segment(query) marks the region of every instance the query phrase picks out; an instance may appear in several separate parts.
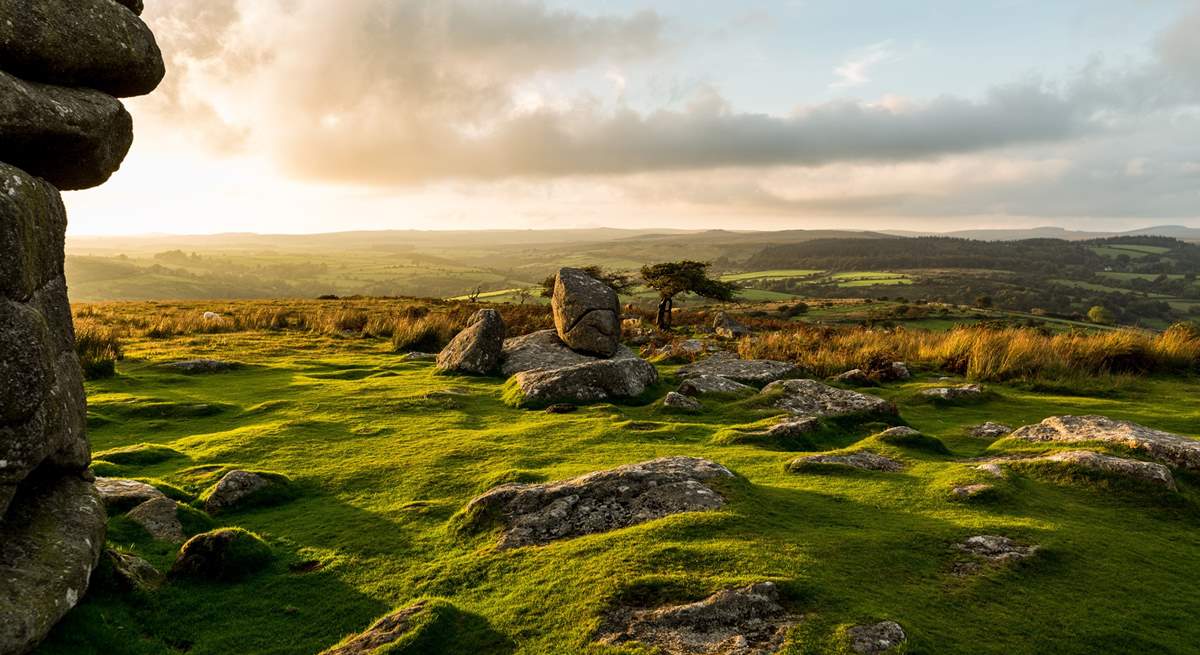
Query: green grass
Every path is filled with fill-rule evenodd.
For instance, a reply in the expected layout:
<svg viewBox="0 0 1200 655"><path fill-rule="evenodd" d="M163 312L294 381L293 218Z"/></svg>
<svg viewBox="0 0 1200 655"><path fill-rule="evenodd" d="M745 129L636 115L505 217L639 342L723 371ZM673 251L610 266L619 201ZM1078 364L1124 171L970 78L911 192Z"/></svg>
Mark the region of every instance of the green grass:
<svg viewBox="0 0 1200 655"><path fill-rule="evenodd" d="M953 484L986 481L964 459L989 454L989 441L966 437L966 428L989 419L1017 426L1062 413L1097 413L1189 434L1200 424L1200 406L1178 401L1200 393L1198 380L1148 379L1091 395L997 386L986 402L956 407L911 401L931 377L870 390L898 403L902 419L928 438L888 444L853 429L823 432L812 445L824 449L867 447L905 462L903 473L788 474L783 465L796 454L762 443L717 443L719 431L766 424L771 412L747 401L706 399L703 413L667 415L658 403L590 406L562 416L510 408L501 399L503 380L436 377L428 363L398 361L386 341L280 333L237 333L130 342L116 378L88 382L93 447L111 453L142 443L168 447L181 454L111 464L130 477L156 479L197 497L231 467L276 471L294 481L298 493L286 502L215 516L216 526L242 527L264 537L274 557L263 570L232 583L176 579L149 596L97 589L56 628L38 655L316 653L394 609L424 598L440 599L416 653L459 652L455 635L468 635L471 653L632 655L633 649L595 646L590 639L606 606L620 598L695 599L722 588L770 579L784 584L791 609L806 616L786 653L823 653L847 624L891 618L903 624L913 653L1191 653L1200 639L1200 623L1192 620L1200 595L1200 517L1195 508L1197 480L1182 475L1176 503L1130 490L1024 475L1006 481L988 502L949 502ZM451 529L453 517L472 497L501 482L555 480L666 455L701 455L728 466L739 476L722 511L676 515L623 530L511 551L496 551L493 534L463 535ZM974 534L1002 534L1043 547L1033 560L966 578L953 575L954 543ZM151 541L117 516L109 540L167 570L177 547ZM199 356L233 358L251 365L229 374L183 377L155 368L155 362Z"/></svg>
<svg viewBox="0 0 1200 655"><path fill-rule="evenodd" d="M750 272L722 275L720 280L734 282L754 280L778 280L796 278L805 278L814 276L825 272L819 269L775 269L771 270L755 271Z"/></svg>

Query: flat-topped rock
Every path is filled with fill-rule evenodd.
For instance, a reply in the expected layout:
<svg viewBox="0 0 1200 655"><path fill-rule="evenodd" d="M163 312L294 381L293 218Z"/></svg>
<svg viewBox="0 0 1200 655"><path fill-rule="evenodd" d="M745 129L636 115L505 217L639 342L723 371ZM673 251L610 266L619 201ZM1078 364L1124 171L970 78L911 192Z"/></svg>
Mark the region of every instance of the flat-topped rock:
<svg viewBox="0 0 1200 655"><path fill-rule="evenodd" d="M184 542L185 536L181 522L178 515L178 507L177 502L164 496L152 498L138 505L127 513L127 518L141 526L153 539L175 543Z"/></svg>
<svg viewBox="0 0 1200 655"><path fill-rule="evenodd" d="M603 360L601 358L576 352L563 343L554 330L542 330L518 337L507 339L503 343L501 373L506 376L538 369L552 369ZM626 347L620 346L610 359L638 359L638 355Z"/></svg>
<svg viewBox="0 0 1200 655"><path fill-rule="evenodd" d="M133 508L147 501L159 498L165 498L164 494L152 485L135 480L116 478L98 477L95 481L95 487L104 505L109 511L120 512Z"/></svg>
<svg viewBox="0 0 1200 655"><path fill-rule="evenodd" d="M729 470L711 461L688 457L668 457L593 473L568 480L545 484L506 484L478 496L469 503L465 513L467 526L476 530L495 522L504 527L499 548L543 545L557 540L620 529L680 512L712 510L724 506L725 499L706 483L734 476Z"/></svg>
<svg viewBox="0 0 1200 655"><path fill-rule="evenodd" d="M762 390L761 395L771 399L771 406L798 416L821 417L832 417L854 415L895 415L897 411L894 404L881 398L856 391L833 387L814 380L802 379L798 380L783 380L771 383Z"/></svg>
<svg viewBox="0 0 1200 655"><path fill-rule="evenodd" d="M794 364L772 360L745 360L732 353L718 352L702 360L682 367L678 373L678 377L685 380L701 376L717 376L747 385L762 386L778 380L795 377L799 374L799 369Z"/></svg>
<svg viewBox="0 0 1200 655"><path fill-rule="evenodd" d="M477 311L469 318L467 327L458 333L436 358L438 371L476 375L489 375L498 371L500 367L505 336L505 325L500 313L494 309L482 309Z"/></svg>
<svg viewBox="0 0 1200 655"><path fill-rule="evenodd" d="M130 8L109 0L0 0L0 64L1 69L27 80L59 85L91 88L116 97L138 96L151 92L163 78L165 69L161 53L150 30Z"/></svg>
<svg viewBox="0 0 1200 655"><path fill-rule="evenodd" d="M861 655L878 655L893 651L901 646L906 640L906 635L902 627L896 621L883 621L878 623L854 626L847 631L850 647L852 651Z"/></svg>
<svg viewBox="0 0 1200 655"><path fill-rule="evenodd" d="M587 362L559 368L547 369L536 369L515 374L508 382L509 388L505 395L511 405L522 407L540 407L562 403L573 403L582 404L638 397L658 381L658 371L652 364L635 356L631 358L595 359Z"/></svg>
<svg viewBox="0 0 1200 655"><path fill-rule="evenodd" d="M983 396L985 389L981 384L965 384L964 385L941 387L936 387L924 389L919 392L921 396L932 399L953 401L954 400L963 400L977 398Z"/></svg>
<svg viewBox="0 0 1200 655"><path fill-rule="evenodd" d="M0 653L26 653L33 649L59 620L84 596L103 547L106 527L106 513L92 484L73 474L27 481L2 520L3 536L0 540Z"/></svg>
<svg viewBox="0 0 1200 655"><path fill-rule="evenodd" d="M559 270L556 276L551 303L551 307L557 333L564 343L574 350L603 357L609 357L616 353L620 343L621 330L620 305L617 293L609 286L580 269L565 267Z"/></svg>
<svg viewBox="0 0 1200 655"><path fill-rule="evenodd" d="M899 462L873 452L863 450L850 453L840 454L822 454L805 456L793 459L786 465L789 472L801 472L827 466L845 467L869 471L890 472L899 472L904 468Z"/></svg>
<svg viewBox="0 0 1200 655"><path fill-rule="evenodd" d="M644 610L619 609L609 614L598 634L599 642L609 644L636 643L670 655L709 655L714 654L767 655L779 652L784 645L788 629L798 620L782 606L778 588L774 583L764 582L744 587L720 591L699 602Z"/></svg>
<svg viewBox="0 0 1200 655"><path fill-rule="evenodd" d="M1074 416L1066 415L1046 418L1040 423L1017 428L1009 437L1016 440L1034 442L1072 443L1089 442L1110 444L1123 447L1142 454L1162 463L1188 470L1200 470L1200 441L1184 436L1150 428L1128 421L1116 420L1101 416Z"/></svg>
<svg viewBox="0 0 1200 655"><path fill-rule="evenodd" d="M187 375L201 375L227 372L237 370L244 366L239 362L205 358L196 358L165 363L160 365L162 368Z"/></svg>
<svg viewBox="0 0 1200 655"><path fill-rule="evenodd" d="M684 395L696 397L715 394L734 396L748 396L757 393L757 388L715 375L698 375L686 379L681 383L676 391Z"/></svg>
<svg viewBox="0 0 1200 655"><path fill-rule="evenodd" d="M118 169L133 142L132 118L117 99L94 90L69 88L29 82L0 71L0 159L53 183L60 189L84 189L102 184Z"/></svg>
<svg viewBox="0 0 1200 655"><path fill-rule="evenodd" d="M1066 451L1035 458L1015 461L1019 462L1062 465L1130 479L1170 490L1176 490L1176 484L1170 469L1160 463L1109 456L1092 451Z"/></svg>

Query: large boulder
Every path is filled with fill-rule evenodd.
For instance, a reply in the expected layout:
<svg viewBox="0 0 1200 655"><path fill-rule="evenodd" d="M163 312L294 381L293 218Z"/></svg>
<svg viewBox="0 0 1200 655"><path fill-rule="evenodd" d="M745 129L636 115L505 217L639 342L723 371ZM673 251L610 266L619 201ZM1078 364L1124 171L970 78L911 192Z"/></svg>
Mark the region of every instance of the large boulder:
<svg viewBox="0 0 1200 655"><path fill-rule="evenodd" d="M508 484L495 488L472 500L466 508L464 520L468 528L477 529L499 523L504 531L498 546L508 548L546 544L557 540L620 529L680 512L711 510L725 506L724 497L706 483L734 476L728 469L708 460L686 457L668 457L593 473L569 480L545 484Z"/></svg>
<svg viewBox="0 0 1200 655"><path fill-rule="evenodd" d="M162 55L150 30L130 8L109 0L0 0L0 68L25 79L59 85L92 88L117 97L144 95L153 90L163 78L165 71Z"/></svg>
<svg viewBox="0 0 1200 655"><path fill-rule="evenodd" d="M582 270L573 268L561 268L556 277L551 304L557 334L571 349L581 352L606 357L612 356L620 346L621 326L621 316L619 300L616 292L606 284L592 277Z"/></svg>
<svg viewBox="0 0 1200 655"><path fill-rule="evenodd" d="M522 407L540 407L560 403L589 403L638 397L658 381L657 369L650 363L635 356L630 358L597 359L583 363L556 369L536 369L519 373L510 378L505 397L511 405Z"/></svg>
<svg viewBox="0 0 1200 655"><path fill-rule="evenodd" d="M766 655L779 652L785 642L788 630L799 619L783 608L778 587L770 581L739 588L722 590L699 602L642 610L619 608L609 614L598 634L599 641L608 644L637 643L671 655L707 655L715 653L745 655Z"/></svg>
<svg viewBox="0 0 1200 655"><path fill-rule="evenodd" d="M72 609L87 590L91 574L97 564L105 540L106 514L93 486L78 475L39 474L25 482L0 526L0 653L25 653L32 649L67 612Z"/></svg>
<svg viewBox="0 0 1200 655"><path fill-rule="evenodd" d="M560 368L595 361L599 358L574 351L561 340L555 330L542 330L518 337L506 339L503 344L501 373L506 376L511 376L524 371ZM635 358L638 356L627 348L621 347L611 358Z"/></svg>
<svg viewBox="0 0 1200 655"><path fill-rule="evenodd" d="M800 379L798 380L783 380L769 384L760 393L773 407L784 410L796 416L816 417L820 418L853 415L895 415L897 411L894 404L881 398L860 392L833 387L814 380Z"/></svg>
<svg viewBox="0 0 1200 655"><path fill-rule="evenodd" d="M94 90L69 88L29 82L0 71L0 159L15 165L29 173L46 179L61 189L79 189L97 186L105 181L117 170L132 144L132 118L117 99Z"/></svg>
<svg viewBox="0 0 1200 655"><path fill-rule="evenodd" d="M1187 470L1200 470L1200 441L1184 436L1151 428L1127 421L1116 420L1101 416L1074 416L1067 415L1050 417L1037 424L1024 426L1012 432L1010 439L1035 442L1072 443L1089 442L1110 444L1143 454L1157 461Z"/></svg>
<svg viewBox="0 0 1200 655"><path fill-rule="evenodd" d="M677 374L679 378L685 380L702 376L717 376L747 385L762 386L779 380L796 377L799 373L799 369L790 363L771 360L745 360L732 353L718 352L702 360L682 367Z"/></svg>
<svg viewBox="0 0 1200 655"><path fill-rule="evenodd" d="M499 312L494 309L480 309L468 319L468 324L437 356L437 369L444 372L461 373L479 375L489 375L499 370L505 338L505 325Z"/></svg>

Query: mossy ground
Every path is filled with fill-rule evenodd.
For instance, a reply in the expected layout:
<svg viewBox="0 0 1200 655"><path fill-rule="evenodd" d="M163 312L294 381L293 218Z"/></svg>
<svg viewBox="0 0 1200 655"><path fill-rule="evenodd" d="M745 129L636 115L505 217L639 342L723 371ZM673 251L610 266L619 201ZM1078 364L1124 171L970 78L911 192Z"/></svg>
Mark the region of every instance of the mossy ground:
<svg viewBox="0 0 1200 655"><path fill-rule="evenodd" d="M146 443L168 446L182 455L107 463L106 473L159 481L194 499L231 467L280 472L296 483L297 496L280 504L220 514L214 525L242 527L264 536L276 557L263 571L231 584L174 579L153 594L127 595L100 589L89 595L38 651L42 655L316 653L394 609L422 598L446 599L481 638L455 641L456 630L428 632L423 652L544 654L638 652L591 642L606 606L632 598L648 604L702 597L713 590L770 579L782 583L793 611L804 615L787 653L830 652L847 625L892 618L909 632L909 653L1060 653L1193 652L1200 639L1200 526L1196 480L1183 475L1175 502L1131 489L1021 475L994 481L962 460L987 454L990 441L966 437L966 427L991 420L1017 426L1060 413L1098 413L1190 435L1198 430L1200 381L1148 378L1096 396L992 386L996 393L979 404L941 406L911 399L930 377L868 390L897 402L903 421L944 444L949 452L876 440L862 444L907 464L903 473L788 474L783 465L795 454L757 443L719 443L721 431L762 422L770 412L747 402L706 400L706 411L693 415L667 414L658 404L590 406L568 415L513 409L501 400L503 380L434 376L431 363L401 362L384 341L278 333L245 333L130 342L118 377L88 383L91 438L97 452ZM628 529L523 549L496 551L494 534L463 534L451 519L471 497L502 482L552 480L667 455L702 456L727 465L741 477L725 489L730 501L723 511L677 515ZM972 577L954 575L955 543L974 534L999 534L1042 546L1037 556L1016 566L987 568ZM178 547L157 543L115 517L109 540L168 570ZM184 376L153 367L153 363L198 356L234 359L254 365L218 375ZM821 449L853 448L881 426L820 436L813 444ZM997 485L985 502L950 502L948 489L972 481ZM192 532L212 526L189 521Z"/></svg>

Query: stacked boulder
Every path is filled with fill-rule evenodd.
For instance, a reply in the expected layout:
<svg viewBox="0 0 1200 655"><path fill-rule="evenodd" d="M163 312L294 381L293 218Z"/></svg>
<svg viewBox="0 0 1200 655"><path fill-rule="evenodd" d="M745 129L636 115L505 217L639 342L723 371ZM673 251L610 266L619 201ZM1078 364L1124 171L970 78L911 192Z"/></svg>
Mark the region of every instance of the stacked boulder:
<svg viewBox="0 0 1200 655"><path fill-rule="evenodd" d="M0 653L22 653L32 649L84 593L104 542L105 510L89 477L90 450L85 431L85 402L63 269L66 216L59 189L86 189L104 182L118 167L132 143L132 119L116 98L149 93L163 79L163 60L151 32L135 13L141 2L105 0L0 0L0 139L0 615Z"/></svg>

